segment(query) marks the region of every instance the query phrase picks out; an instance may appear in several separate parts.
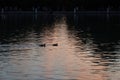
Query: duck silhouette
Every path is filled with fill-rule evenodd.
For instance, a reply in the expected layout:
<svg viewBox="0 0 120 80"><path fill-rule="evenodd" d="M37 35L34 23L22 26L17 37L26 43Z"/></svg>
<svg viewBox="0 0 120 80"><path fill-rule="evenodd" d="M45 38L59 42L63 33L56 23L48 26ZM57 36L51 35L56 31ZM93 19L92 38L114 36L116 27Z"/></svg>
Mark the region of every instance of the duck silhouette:
<svg viewBox="0 0 120 80"><path fill-rule="evenodd" d="M58 46L58 43L54 44L51 45L53 46Z"/></svg>
<svg viewBox="0 0 120 80"><path fill-rule="evenodd" d="M46 47L46 44L39 44L40 47Z"/></svg>

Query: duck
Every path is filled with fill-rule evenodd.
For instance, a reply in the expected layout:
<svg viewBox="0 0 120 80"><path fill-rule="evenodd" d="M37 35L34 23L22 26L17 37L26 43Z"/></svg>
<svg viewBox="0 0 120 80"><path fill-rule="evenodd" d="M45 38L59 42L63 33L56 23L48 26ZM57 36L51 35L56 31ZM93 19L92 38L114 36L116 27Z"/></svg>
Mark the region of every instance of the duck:
<svg viewBox="0 0 120 80"><path fill-rule="evenodd" d="M46 44L39 44L40 47L46 47Z"/></svg>
<svg viewBox="0 0 120 80"><path fill-rule="evenodd" d="M58 46L58 43L54 44L51 45L53 46Z"/></svg>

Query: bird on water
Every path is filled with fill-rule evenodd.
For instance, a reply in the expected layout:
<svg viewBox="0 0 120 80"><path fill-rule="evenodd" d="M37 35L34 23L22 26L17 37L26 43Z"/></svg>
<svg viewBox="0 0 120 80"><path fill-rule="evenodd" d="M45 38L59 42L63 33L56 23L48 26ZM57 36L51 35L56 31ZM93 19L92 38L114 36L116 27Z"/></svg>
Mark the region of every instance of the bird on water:
<svg viewBox="0 0 120 80"><path fill-rule="evenodd" d="M58 43L54 44L51 45L53 46L58 46Z"/></svg>
<svg viewBox="0 0 120 80"><path fill-rule="evenodd" d="M46 47L46 44L39 44L40 47Z"/></svg>
<svg viewBox="0 0 120 80"><path fill-rule="evenodd" d="M39 47L46 47L46 44L39 44ZM58 43L54 43L56 44L52 44L51 46L58 46Z"/></svg>

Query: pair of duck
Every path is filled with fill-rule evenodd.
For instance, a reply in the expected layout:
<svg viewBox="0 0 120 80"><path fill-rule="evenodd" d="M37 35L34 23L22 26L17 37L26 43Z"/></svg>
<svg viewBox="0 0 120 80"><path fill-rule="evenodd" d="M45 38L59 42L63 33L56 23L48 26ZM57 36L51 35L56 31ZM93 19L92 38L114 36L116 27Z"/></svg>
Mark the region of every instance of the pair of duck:
<svg viewBox="0 0 120 80"><path fill-rule="evenodd" d="M46 44L39 44L40 47L46 47ZM58 46L58 43L54 44L51 45L53 46Z"/></svg>

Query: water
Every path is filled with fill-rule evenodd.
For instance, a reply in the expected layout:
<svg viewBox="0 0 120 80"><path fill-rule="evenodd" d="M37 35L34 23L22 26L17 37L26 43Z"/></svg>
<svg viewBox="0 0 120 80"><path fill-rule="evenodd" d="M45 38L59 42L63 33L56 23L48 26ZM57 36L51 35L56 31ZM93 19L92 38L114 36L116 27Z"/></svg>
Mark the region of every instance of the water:
<svg viewBox="0 0 120 80"><path fill-rule="evenodd" d="M119 15L84 15L43 15L20 14L22 15L17 14L11 15L13 14L7 14L5 15L1 15L0 22L0 80L42 80L40 79L48 80L65 79L72 80L70 79L79 80L120 80L120 39L119 35L120 17ZM57 44L56 46L52 44ZM45 46L41 46L44 45L45 43Z"/></svg>

